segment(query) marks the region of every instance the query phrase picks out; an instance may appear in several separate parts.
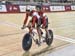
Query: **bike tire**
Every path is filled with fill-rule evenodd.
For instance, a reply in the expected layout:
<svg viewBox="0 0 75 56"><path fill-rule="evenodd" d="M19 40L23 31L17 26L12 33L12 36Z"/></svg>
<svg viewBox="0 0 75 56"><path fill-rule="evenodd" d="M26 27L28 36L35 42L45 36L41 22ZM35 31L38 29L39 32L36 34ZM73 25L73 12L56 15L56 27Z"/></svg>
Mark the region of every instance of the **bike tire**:
<svg viewBox="0 0 75 56"><path fill-rule="evenodd" d="M30 34L28 33L26 34L25 34L23 39L22 42L22 46L25 51L29 51L30 47L31 49L32 43L32 39Z"/></svg>
<svg viewBox="0 0 75 56"><path fill-rule="evenodd" d="M52 30L48 30L49 33L51 38L49 38L47 32L46 35L46 39L45 37L46 43L49 47L50 45L51 47L51 45L53 41L53 31Z"/></svg>

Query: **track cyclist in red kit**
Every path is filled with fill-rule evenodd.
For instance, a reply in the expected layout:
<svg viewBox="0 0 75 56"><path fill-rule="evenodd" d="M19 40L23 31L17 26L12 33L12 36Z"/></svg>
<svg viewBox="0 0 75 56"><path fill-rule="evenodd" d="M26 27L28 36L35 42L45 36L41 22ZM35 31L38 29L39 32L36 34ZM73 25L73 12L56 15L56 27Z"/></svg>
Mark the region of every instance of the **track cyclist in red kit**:
<svg viewBox="0 0 75 56"><path fill-rule="evenodd" d="M41 38L42 32L40 28L41 28L41 24L42 26L42 28L46 30L44 31L47 31L48 25L48 19L46 15L44 13L41 6L36 6L36 10L32 9L32 11L30 6L27 6L26 11L26 15L23 25L22 29L24 29L26 26L26 24L29 18L27 17L31 16L32 18L28 24L28 27L30 24L31 27L29 29L29 33L32 34L32 31L35 27L36 24L37 33L38 31L39 40L36 40L36 42L39 46L41 43Z"/></svg>

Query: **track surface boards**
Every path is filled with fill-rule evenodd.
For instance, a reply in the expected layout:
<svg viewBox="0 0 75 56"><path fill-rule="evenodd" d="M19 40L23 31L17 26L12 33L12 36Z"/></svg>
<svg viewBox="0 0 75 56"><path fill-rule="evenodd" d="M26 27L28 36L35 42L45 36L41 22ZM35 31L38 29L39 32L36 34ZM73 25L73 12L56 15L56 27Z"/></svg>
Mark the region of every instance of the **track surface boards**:
<svg viewBox="0 0 75 56"><path fill-rule="evenodd" d="M43 44L39 47L33 42L32 48L31 48L30 52L24 52L24 50L22 48L22 40L24 35L27 31L26 30L22 30L20 29L22 25L25 15L26 14L0 14L0 56L29 56L27 55L32 56L32 55L34 56L42 53L48 51L53 52L57 49L58 51L61 47L61 49L66 47L68 44L72 44L75 43L75 37L74 39L75 35L75 12L59 12L59 13L58 12L54 13L47 13L48 19L49 17L49 24L50 22L49 27L50 28L53 30L54 34L54 40L51 46L52 47L47 47L47 45L45 43Z"/></svg>

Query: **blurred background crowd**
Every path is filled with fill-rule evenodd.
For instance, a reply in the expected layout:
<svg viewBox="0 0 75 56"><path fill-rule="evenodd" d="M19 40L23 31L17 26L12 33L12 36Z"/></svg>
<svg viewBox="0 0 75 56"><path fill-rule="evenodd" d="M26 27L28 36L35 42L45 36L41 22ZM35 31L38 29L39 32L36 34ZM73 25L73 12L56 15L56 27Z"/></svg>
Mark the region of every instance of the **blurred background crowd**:
<svg viewBox="0 0 75 56"><path fill-rule="evenodd" d="M29 2L42 2L46 3L55 2L64 3L75 2L75 0L0 0L1 1L18 1Z"/></svg>
<svg viewBox="0 0 75 56"><path fill-rule="evenodd" d="M0 4L3 3L7 3L8 4L12 3L21 4L34 3L34 4L37 3L44 2L42 3L53 4L57 4L61 3L74 4L75 2L75 0L0 0Z"/></svg>

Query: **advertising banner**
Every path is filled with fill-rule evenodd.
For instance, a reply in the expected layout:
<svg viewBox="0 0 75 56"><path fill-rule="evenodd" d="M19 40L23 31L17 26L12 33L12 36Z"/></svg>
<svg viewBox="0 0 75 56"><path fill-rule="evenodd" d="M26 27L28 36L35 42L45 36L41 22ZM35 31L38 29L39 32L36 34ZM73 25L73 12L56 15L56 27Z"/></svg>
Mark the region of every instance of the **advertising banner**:
<svg viewBox="0 0 75 56"><path fill-rule="evenodd" d="M71 5L71 10L75 10L75 5Z"/></svg>
<svg viewBox="0 0 75 56"><path fill-rule="evenodd" d="M26 6L24 5L20 5L19 8L20 8L20 12L26 12ZM30 10L36 10L36 6L30 6Z"/></svg>
<svg viewBox="0 0 75 56"><path fill-rule="evenodd" d="M50 6L50 11L65 11L65 7L63 6Z"/></svg>
<svg viewBox="0 0 75 56"><path fill-rule="evenodd" d="M20 8L20 12L26 12L26 6L20 5L19 8Z"/></svg>
<svg viewBox="0 0 75 56"><path fill-rule="evenodd" d="M69 5L65 5L65 11L71 11L71 6Z"/></svg>
<svg viewBox="0 0 75 56"><path fill-rule="evenodd" d="M19 5L6 5L6 6L8 13L19 13L20 12Z"/></svg>
<svg viewBox="0 0 75 56"><path fill-rule="evenodd" d="M16 5L8 4L6 5L0 5L0 13L25 13L26 11L26 5ZM44 11L45 12L57 12L70 11L74 11L75 9L75 5L69 5L59 6L55 6L45 5L47 6L43 5L42 8ZM36 6L30 6L30 10L36 10Z"/></svg>
<svg viewBox="0 0 75 56"><path fill-rule="evenodd" d="M6 6L4 5L0 5L0 12L7 12Z"/></svg>
<svg viewBox="0 0 75 56"><path fill-rule="evenodd" d="M50 10L49 6L44 6L41 8L45 11L43 12L50 12Z"/></svg>

